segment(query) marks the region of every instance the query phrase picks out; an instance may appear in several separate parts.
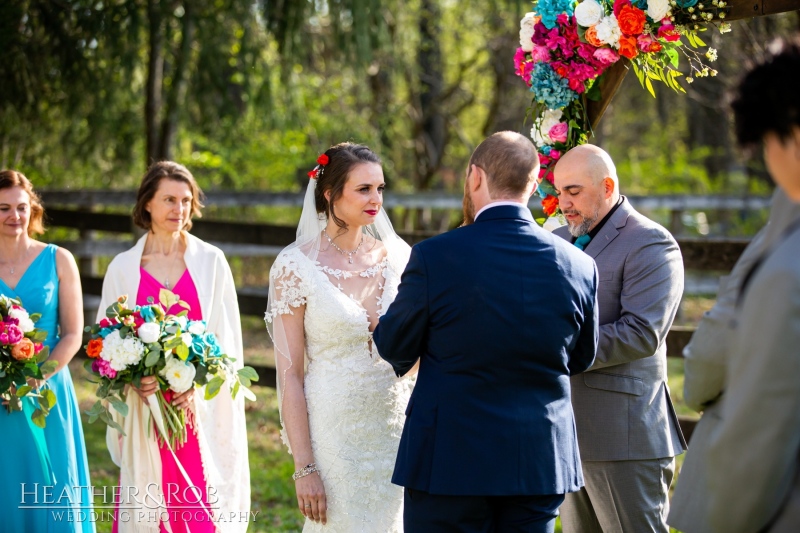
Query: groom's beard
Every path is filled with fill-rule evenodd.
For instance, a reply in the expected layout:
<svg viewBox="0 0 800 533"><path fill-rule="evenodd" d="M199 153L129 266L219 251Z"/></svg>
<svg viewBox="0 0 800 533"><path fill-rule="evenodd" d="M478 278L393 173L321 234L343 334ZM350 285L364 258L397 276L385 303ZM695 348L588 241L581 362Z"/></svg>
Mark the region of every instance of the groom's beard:
<svg viewBox="0 0 800 533"><path fill-rule="evenodd" d="M467 188L467 184L465 182L464 192L463 203L463 220L461 226L471 225L474 221L475 211L474 204L470 196Z"/></svg>
<svg viewBox="0 0 800 533"><path fill-rule="evenodd" d="M581 215L581 221L576 223L568 221L568 232L574 237L579 237L588 234L590 230L599 217L599 205L591 216L587 216L576 210L564 210L562 211L564 215Z"/></svg>

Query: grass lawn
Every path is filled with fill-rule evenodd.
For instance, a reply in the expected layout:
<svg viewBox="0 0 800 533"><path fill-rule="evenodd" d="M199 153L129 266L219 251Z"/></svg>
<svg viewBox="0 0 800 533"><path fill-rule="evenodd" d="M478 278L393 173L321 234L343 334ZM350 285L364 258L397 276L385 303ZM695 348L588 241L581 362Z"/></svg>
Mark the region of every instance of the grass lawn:
<svg viewBox="0 0 800 533"><path fill-rule="evenodd" d="M251 480L252 511L257 514L255 522L251 523L249 532L293 532L302 530L302 517L296 509L293 483L290 478L293 471L293 462L278 438L278 416L275 389L255 387L257 402L246 402ZM119 473L117 468L110 460L105 443L105 426L100 422L89 425L84 415L84 425L92 482L97 487L116 485ZM671 358L667 361L669 365L669 382L673 401L680 415L696 415L683 404L683 360ZM70 364L82 412L89 409L93 402L93 385L85 380L86 375L81 361L74 361ZM267 342L259 335L245 336L246 356L248 360L262 364L267 360L264 356L252 357L256 352L269 349ZM107 521L97 523L99 533L111 532L111 523ZM560 523L555 530L560 533ZM682 457L678 457L678 463L682 463Z"/></svg>

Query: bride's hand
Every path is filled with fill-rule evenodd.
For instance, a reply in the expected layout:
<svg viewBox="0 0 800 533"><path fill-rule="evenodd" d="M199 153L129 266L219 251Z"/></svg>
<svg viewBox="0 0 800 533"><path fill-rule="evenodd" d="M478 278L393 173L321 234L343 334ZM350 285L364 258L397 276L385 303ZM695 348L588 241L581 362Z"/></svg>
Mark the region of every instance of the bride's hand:
<svg viewBox="0 0 800 533"><path fill-rule="evenodd" d="M313 473L300 478L295 481L298 504L302 514L316 522L320 522L324 525L327 520L327 505L325 491L323 483L318 473Z"/></svg>

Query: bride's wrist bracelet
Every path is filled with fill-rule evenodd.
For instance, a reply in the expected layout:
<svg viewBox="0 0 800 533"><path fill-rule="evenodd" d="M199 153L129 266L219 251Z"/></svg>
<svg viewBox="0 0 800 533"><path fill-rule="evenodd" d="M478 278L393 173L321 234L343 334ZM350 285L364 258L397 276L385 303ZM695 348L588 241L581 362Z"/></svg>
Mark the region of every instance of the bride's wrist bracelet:
<svg viewBox="0 0 800 533"><path fill-rule="evenodd" d="M301 478L309 475L318 471L317 467L315 463L311 463L297 471L292 475L292 479L296 481Z"/></svg>

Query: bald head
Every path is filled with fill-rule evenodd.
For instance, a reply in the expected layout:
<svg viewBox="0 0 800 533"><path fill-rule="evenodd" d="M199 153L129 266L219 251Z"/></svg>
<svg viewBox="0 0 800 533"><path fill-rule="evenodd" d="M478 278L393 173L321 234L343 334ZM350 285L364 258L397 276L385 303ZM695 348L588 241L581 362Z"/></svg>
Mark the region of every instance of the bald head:
<svg viewBox="0 0 800 533"><path fill-rule="evenodd" d="M615 166L609 154L602 149L594 145L586 144L577 146L566 152L557 163L554 172L558 172L560 167L562 171L567 172L566 167L571 167L570 170L577 170L584 175L590 178L594 184L598 185L606 178L611 178L615 185L615 194L619 194L618 187L619 189L618 179Z"/></svg>
<svg viewBox="0 0 800 533"><path fill-rule="evenodd" d="M554 185L559 194L559 205L568 222L570 231L575 236L580 236L590 232L605 216L619 200L619 188L615 165L608 154L597 146L586 144L571 149L563 155L554 168Z"/></svg>

